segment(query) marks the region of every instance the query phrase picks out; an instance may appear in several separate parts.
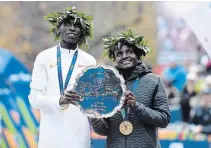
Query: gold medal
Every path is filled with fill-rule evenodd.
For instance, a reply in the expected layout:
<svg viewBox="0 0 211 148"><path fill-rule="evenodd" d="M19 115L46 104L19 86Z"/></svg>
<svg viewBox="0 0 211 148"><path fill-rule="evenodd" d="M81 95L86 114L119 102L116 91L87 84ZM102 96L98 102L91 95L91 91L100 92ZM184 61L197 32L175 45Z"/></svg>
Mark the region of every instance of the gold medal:
<svg viewBox="0 0 211 148"><path fill-rule="evenodd" d="M56 67L54 66L58 65L55 63L51 63L49 64L50 68Z"/></svg>
<svg viewBox="0 0 211 148"><path fill-rule="evenodd" d="M123 121L120 125L119 128L120 132L124 135L128 135L132 133L133 129L133 126L131 122L127 121Z"/></svg>

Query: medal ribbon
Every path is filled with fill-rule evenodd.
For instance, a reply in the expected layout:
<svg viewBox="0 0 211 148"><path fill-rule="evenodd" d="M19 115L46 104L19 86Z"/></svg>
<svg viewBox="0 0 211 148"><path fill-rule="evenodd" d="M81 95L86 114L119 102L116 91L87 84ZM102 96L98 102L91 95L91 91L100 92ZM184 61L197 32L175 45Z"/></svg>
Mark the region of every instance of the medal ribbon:
<svg viewBox="0 0 211 148"><path fill-rule="evenodd" d="M121 108L121 113L124 121L128 121L129 119L130 106L129 108L128 106L127 110L126 112L126 108L122 109ZM132 93L135 94L135 91L138 86L139 82L139 81L138 77L133 84L132 89Z"/></svg>
<svg viewBox="0 0 211 148"><path fill-rule="evenodd" d="M61 47L57 46L57 63L58 77L60 90L60 94L63 95L64 95L64 92L66 89L70 80L74 67L77 59L78 54L78 50L77 52L76 50L74 55L70 66L69 69L65 82L65 87L63 84L62 70L61 61L61 53L60 48Z"/></svg>

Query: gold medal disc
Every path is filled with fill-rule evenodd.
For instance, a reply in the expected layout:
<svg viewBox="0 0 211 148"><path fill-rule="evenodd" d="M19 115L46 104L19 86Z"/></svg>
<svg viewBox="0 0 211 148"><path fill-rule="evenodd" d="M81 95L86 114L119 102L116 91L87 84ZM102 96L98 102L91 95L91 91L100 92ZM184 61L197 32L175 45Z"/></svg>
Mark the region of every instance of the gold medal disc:
<svg viewBox="0 0 211 148"><path fill-rule="evenodd" d="M132 133L133 129L133 124L132 126L131 122L127 121L123 121L120 125L119 128L120 132L124 135L128 135Z"/></svg>
<svg viewBox="0 0 211 148"><path fill-rule="evenodd" d="M49 64L50 68L56 67L54 66L58 65L55 63L51 63Z"/></svg>

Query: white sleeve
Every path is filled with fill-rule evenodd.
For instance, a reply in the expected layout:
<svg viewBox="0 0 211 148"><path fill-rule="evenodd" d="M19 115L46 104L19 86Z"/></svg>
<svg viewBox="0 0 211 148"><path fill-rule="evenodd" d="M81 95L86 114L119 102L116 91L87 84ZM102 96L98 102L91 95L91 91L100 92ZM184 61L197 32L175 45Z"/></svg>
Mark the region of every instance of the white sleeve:
<svg viewBox="0 0 211 148"><path fill-rule="evenodd" d="M43 61L44 59L40 53L36 58L34 65L34 67L32 73L32 80L30 86L31 90L29 96L29 101L32 107L36 109L39 109L46 112L51 112L57 110L63 110L64 108L59 105L59 102L60 96L47 96L46 94L47 82L48 84L47 72Z"/></svg>
<svg viewBox="0 0 211 148"><path fill-rule="evenodd" d="M92 56L91 65L96 65L97 63L95 58L93 57Z"/></svg>
<svg viewBox="0 0 211 148"><path fill-rule="evenodd" d="M95 66L97 63L95 58L93 62Z"/></svg>

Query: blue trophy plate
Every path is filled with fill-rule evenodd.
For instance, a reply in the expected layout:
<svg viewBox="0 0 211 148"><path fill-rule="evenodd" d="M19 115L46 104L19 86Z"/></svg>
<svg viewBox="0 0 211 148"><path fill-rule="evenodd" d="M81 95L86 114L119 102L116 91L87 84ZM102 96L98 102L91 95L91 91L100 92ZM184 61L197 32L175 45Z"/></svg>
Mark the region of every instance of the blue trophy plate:
<svg viewBox="0 0 211 148"><path fill-rule="evenodd" d="M123 77L122 77L116 69L110 66L106 65L96 65L94 66L89 66L84 69L81 74L78 75L76 79L76 83L74 84L73 88L77 93L78 94L82 96L82 101L78 104L84 114L85 113L88 117L99 118L107 118L112 116L119 110L120 110L123 104L124 100L124 95L126 88Z"/></svg>

